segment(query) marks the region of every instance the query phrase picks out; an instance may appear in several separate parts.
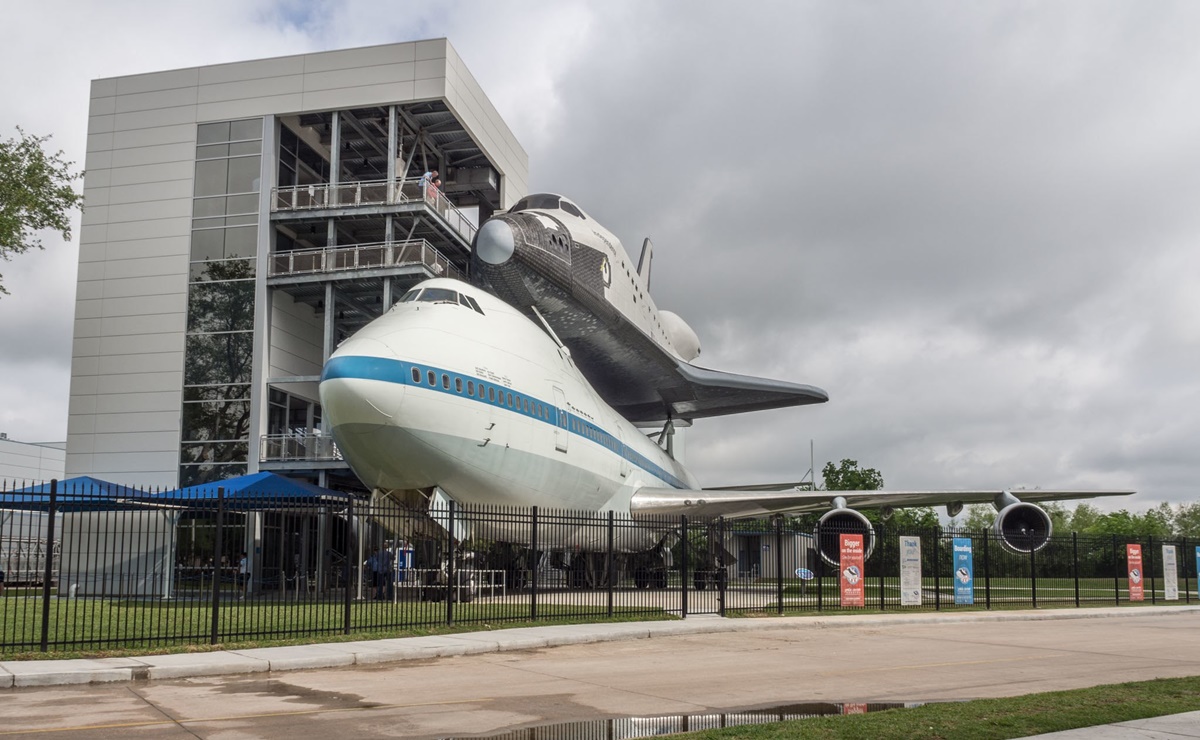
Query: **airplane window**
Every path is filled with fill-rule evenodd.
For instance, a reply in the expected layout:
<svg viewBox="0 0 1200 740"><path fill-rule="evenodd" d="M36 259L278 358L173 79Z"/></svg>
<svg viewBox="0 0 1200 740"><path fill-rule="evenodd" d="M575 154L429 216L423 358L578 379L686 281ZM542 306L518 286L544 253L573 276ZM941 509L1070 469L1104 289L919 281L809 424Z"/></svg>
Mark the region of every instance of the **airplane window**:
<svg viewBox="0 0 1200 740"><path fill-rule="evenodd" d="M473 381L467 381L467 395L471 396L475 396L475 387Z"/></svg>
<svg viewBox="0 0 1200 740"><path fill-rule="evenodd" d="M408 302L416 300L417 296L421 293L421 289L417 288L408 290L400 300L400 302Z"/></svg>
<svg viewBox="0 0 1200 740"><path fill-rule="evenodd" d="M458 293L452 290L441 288L429 288L423 290L420 295L416 300L420 302L441 303L458 303Z"/></svg>
<svg viewBox="0 0 1200 740"><path fill-rule="evenodd" d="M586 219L586 216L573 204L565 200L561 200L560 205L561 209L572 215L582 219Z"/></svg>
<svg viewBox="0 0 1200 740"><path fill-rule="evenodd" d="M530 408L528 399L524 399L523 401L523 405L524 413L528 414L529 412L530 414Z"/></svg>
<svg viewBox="0 0 1200 740"><path fill-rule="evenodd" d="M427 374L428 384L435 387L436 385L436 375L431 369Z"/></svg>
<svg viewBox="0 0 1200 740"><path fill-rule="evenodd" d="M447 374L442 374L441 378L442 380L442 384L443 388L448 390L450 386L449 378Z"/></svg>
<svg viewBox="0 0 1200 740"><path fill-rule="evenodd" d="M485 386L482 384L478 385L479 397L480 399L484 399L486 396Z"/></svg>
<svg viewBox="0 0 1200 740"><path fill-rule="evenodd" d="M479 305L476 300L472 297L468 295L463 295L473 309L480 314L484 316L484 313Z"/></svg>
<svg viewBox="0 0 1200 740"><path fill-rule="evenodd" d="M488 391L488 400L494 403L495 399L495 389L489 386Z"/></svg>
<svg viewBox="0 0 1200 740"><path fill-rule="evenodd" d="M421 380L421 371L416 367L412 367L412 375L414 383L420 384Z"/></svg>
<svg viewBox="0 0 1200 740"><path fill-rule="evenodd" d="M507 406L511 408L513 405L513 400L511 392L506 394L507 398Z"/></svg>
<svg viewBox="0 0 1200 740"><path fill-rule="evenodd" d="M463 390L463 383L461 378L455 378L455 391L461 394Z"/></svg>

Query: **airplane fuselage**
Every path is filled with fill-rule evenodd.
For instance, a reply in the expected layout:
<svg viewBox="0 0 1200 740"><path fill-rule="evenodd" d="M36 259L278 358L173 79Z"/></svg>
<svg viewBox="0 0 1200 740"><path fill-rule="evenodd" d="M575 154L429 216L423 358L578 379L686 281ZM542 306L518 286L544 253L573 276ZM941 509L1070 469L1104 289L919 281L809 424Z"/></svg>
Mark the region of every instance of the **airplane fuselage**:
<svg viewBox="0 0 1200 740"><path fill-rule="evenodd" d="M385 492L441 489L458 503L594 512L603 517L610 510L627 515L632 494L641 486L695 488L697 482L679 463L601 400L571 360L549 335L519 312L480 289L447 278L422 282L391 310L344 342L327 362L319 392L341 452L366 485ZM626 549L643 550L654 544L648 531L634 531Z"/></svg>

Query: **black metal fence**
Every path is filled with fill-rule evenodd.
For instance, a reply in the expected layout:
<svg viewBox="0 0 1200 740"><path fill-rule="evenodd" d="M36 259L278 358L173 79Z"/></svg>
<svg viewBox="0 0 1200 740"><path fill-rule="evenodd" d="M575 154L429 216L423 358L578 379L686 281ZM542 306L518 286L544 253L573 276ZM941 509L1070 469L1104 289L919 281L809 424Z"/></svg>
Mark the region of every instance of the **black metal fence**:
<svg viewBox="0 0 1200 740"><path fill-rule="evenodd" d="M686 516L635 520L611 514L495 509L334 496L231 492L214 488L211 495L75 486L63 491L53 483L0 492L0 562L5 591L0 598L0 652L92 650L384 632L454 623L498 623L551 619L652 618L701 614L793 614L840 609L907 610L1102 605L1129 602L1127 544L1142 545L1145 601L1162 603L1169 595L1189 604L1196 590L1196 542L1057 535L1035 552L1017 552L988 532L875 530L872 550L856 578L864 606L842 605L843 572L816 552L817 538L783 518L761 521L689 520ZM971 541L973 575L967 600L952 543L956 537ZM1164 571L1165 546L1174 547L1175 572Z"/></svg>

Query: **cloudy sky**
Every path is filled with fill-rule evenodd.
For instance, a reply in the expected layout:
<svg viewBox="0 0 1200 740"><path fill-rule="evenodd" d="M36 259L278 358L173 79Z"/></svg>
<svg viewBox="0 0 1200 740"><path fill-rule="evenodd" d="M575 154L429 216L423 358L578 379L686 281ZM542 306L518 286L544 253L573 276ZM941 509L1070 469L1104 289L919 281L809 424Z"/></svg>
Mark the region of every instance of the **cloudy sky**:
<svg viewBox="0 0 1200 740"><path fill-rule="evenodd" d="M0 137L13 136L15 126L46 134L82 167L90 79L302 52L446 36L451 41L529 153L533 189L566 193L635 250L646 235L657 245L652 289L659 306L681 313L701 336L706 366L809 383L829 391L829 404L700 422L689 434L688 458L708 485L796 480L808 470L811 439L818 463L850 457L881 471L889 488L1132 487L1140 492L1132 507L1195 500L1200 477L1200 135L1200 4L1163 2L822 3L634 2L440 2L212 0L199 4L121 1L67 3L50 1L6 8L7 41L0 49ZM47 250L0 266L11 295L0 299L0 430L25 441L65 439L77 248L47 236Z"/></svg>

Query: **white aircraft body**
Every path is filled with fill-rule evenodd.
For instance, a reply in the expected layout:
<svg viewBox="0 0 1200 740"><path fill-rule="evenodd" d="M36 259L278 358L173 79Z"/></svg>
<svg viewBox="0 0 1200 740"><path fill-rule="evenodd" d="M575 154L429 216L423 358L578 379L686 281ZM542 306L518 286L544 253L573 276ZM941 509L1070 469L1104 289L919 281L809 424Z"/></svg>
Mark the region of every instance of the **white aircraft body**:
<svg viewBox="0 0 1200 740"><path fill-rule="evenodd" d="M869 552L874 535L869 522L855 508L945 504L952 510L967 502L991 501L999 511L995 529L1014 550L1027 551L1043 547L1051 532L1046 512L1029 502L1130 493L1125 491L1029 491L1022 502L1008 491L832 491L740 489L703 490L683 465L600 398L553 332L479 287L440 277L415 286L389 311L342 343L326 364L320 387L321 401L339 448L359 478L376 492L412 506L448 499L466 504L578 511L605 517L608 511L642 520L646 527L620 527L616 548L637 553L654 547L675 524L654 515L749 517L787 512L826 511L820 522L840 531L863 531ZM556 540L539 539L539 549L602 550L601 528L583 527L572 530L555 528ZM530 545L529 527L475 524L469 535ZM818 549L829 562L837 562L837 551L822 539Z"/></svg>

